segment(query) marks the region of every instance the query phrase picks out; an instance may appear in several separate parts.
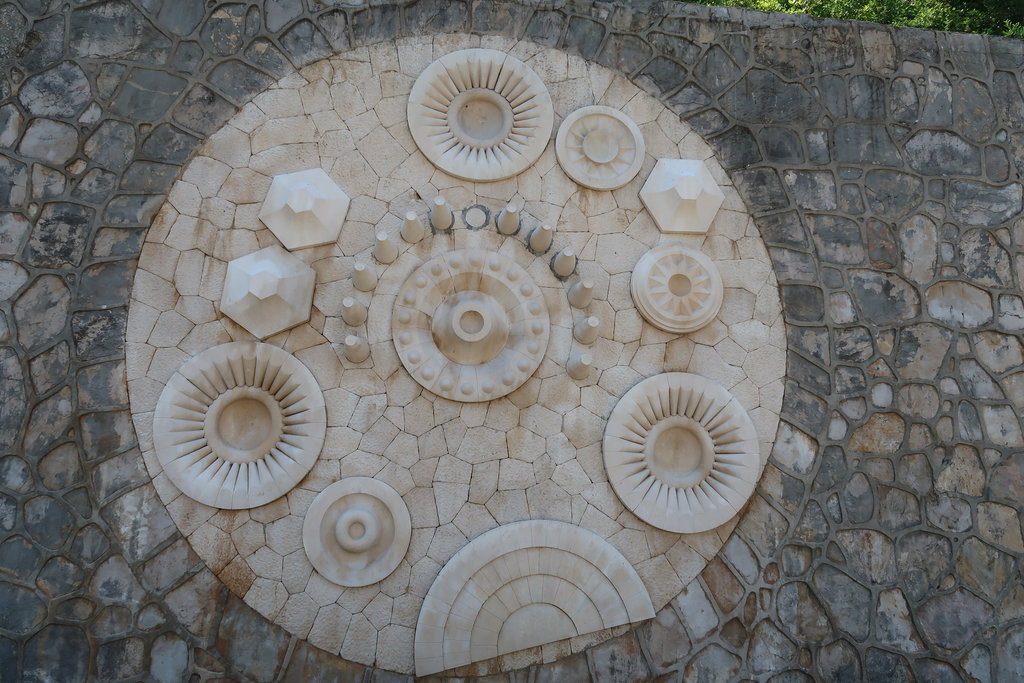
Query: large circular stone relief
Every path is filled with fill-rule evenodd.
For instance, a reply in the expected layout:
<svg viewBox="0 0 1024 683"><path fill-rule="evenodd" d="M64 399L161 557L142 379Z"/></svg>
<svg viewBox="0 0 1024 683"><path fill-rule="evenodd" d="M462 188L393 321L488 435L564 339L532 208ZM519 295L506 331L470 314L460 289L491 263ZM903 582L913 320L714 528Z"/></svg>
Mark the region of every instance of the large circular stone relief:
<svg viewBox="0 0 1024 683"><path fill-rule="evenodd" d="M542 362L551 330L547 307L540 289L524 269L505 256L480 249L462 249L433 258L423 264L408 277L398 293L392 318L392 331L396 349L405 368L425 388L448 399L466 402L485 401L504 396L522 385Z"/></svg>
<svg viewBox="0 0 1024 683"><path fill-rule="evenodd" d="M645 142L637 125L626 115L610 107L604 106L592 106L579 109L568 116L560 126L556 138L556 155L563 170L576 182L591 189L604 190L616 189L630 182L640 170L645 158Z"/></svg>
<svg viewBox="0 0 1024 683"><path fill-rule="evenodd" d="M171 377L161 393L154 416L154 442L156 454L167 476L184 494L206 505L229 509L253 508L268 503L287 493L308 473L318 456L325 439L326 414L323 396L314 376L300 361L281 349L267 344L242 341L216 346L192 358Z"/></svg>
<svg viewBox="0 0 1024 683"><path fill-rule="evenodd" d="M431 64L417 79L409 95L408 114L410 132L418 147L430 161L447 173L467 180L490 181L511 177L525 170L539 158L549 141L553 125L553 106L546 87L536 73L520 60L497 50L485 49L470 49L450 53Z"/></svg>
<svg viewBox="0 0 1024 683"><path fill-rule="evenodd" d="M756 431L745 410L729 392L713 381L695 374L675 372L661 374L639 382L620 399L609 418L603 442L604 460L610 483L624 505L645 522L670 532L695 533L709 530L723 524L739 512L753 491L759 476L760 462Z"/></svg>
<svg viewBox="0 0 1024 683"><path fill-rule="evenodd" d="M723 303L723 282L715 264L701 252L672 244L664 244L651 249L641 257L632 273L630 283L631 294L637 309L648 322L664 330L675 333L688 333L702 328L713 320Z"/></svg>
<svg viewBox="0 0 1024 683"><path fill-rule="evenodd" d="M398 492L386 483L367 477L351 477L332 484L319 493L310 505L303 524L303 546L310 561L319 573L336 584L353 587L370 585L381 580L394 571L405 555L411 538L411 520L408 509Z"/></svg>

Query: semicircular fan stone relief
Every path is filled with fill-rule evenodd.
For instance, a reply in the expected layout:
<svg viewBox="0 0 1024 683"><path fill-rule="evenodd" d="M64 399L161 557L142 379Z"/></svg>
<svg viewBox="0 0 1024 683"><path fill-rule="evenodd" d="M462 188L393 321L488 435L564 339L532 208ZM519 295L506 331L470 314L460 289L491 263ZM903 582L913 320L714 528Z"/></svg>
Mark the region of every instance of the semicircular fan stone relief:
<svg viewBox="0 0 1024 683"><path fill-rule="evenodd" d="M637 309L648 322L666 331L680 334L696 331L712 321L722 306L724 294L722 279L713 261L701 252L670 243L655 247L641 257L631 275L630 290Z"/></svg>
<svg viewBox="0 0 1024 683"><path fill-rule="evenodd" d="M756 431L745 410L729 392L709 379L689 373L671 372L644 379L628 391L615 406L609 419L603 442L604 460L610 483L623 504L644 521L663 530L679 533L696 533L712 529L726 522L738 513L753 492L760 473L760 460Z"/></svg>
<svg viewBox="0 0 1024 683"><path fill-rule="evenodd" d="M532 165L542 154L550 138L554 118L551 98L544 84L534 71L518 59L496 50L478 48L453 52L435 61L420 74L410 93L408 107L409 128L415 142L426 157L441 170L460 178L477 181L494 181L514 176Z"/></svg>
<svg viewBox="0 0 1024 683"><path fill-rule="evenodd" d="M576 110L567 117L560 126L556 138L555 150L560 165L567 175L584 187L600 190L612 190L629 183L639 172L645 158L645 143L639 128L628 116L609 106L589 106Z"/></svg>
<svg viewBox="0 0 1024 683"><path fill-rule="evenodd" d="M305 477L317 459L326 435L326 413L323 395L312 373L292 355L272 345L246 341L222 344L193 357L172 376L161 393L153 419L155 452L165 473L184 494L204 504L225 509L244 509L263 505L283 496Z"/></svg>
<svg viewBox="0 0 1024 683"><path fill-rule="evenodd" d="M571 524L547 520L530 520L506 524L480 535L456 553L442 569L426 595L416 628L415 643L416 674L423 676L532 647L628 623L635 623L654 617L654 609L649 594L633 567L617 549L593 532Z"/></svg>

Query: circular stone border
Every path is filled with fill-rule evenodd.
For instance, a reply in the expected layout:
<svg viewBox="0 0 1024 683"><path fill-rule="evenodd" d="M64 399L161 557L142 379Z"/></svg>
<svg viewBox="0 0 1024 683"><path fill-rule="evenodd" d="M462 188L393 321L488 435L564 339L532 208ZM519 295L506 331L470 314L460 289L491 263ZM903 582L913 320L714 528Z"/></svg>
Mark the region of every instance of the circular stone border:
<svg viewBox="0 0 1024 683"><path fill-rule="evenodd" d="M416 144L425 156L440 169L459 178L472 181L497 181L514 176L530 167L543 153L551 136L554 119L553 105L545 84L533 70L519 59L493 49L474 48L450 53L431 63L416 80L411 90L407 109L410 132Z"/></svg>
<svg viewBox="0 0 1024 683"><path fill-rule="evenodd" d="M630 278L630 292L637 309L648 322L665 331L680 334L696 331L708 324L717 316L724 299L723 279L713 261L700 251L685 248L673 242L653 247L640 258Z"/></svg>
<svg viewBox="0 0 1024 683"><path fill-rule="evenodd" d="M349 477L328 486L314 498L303 521L302 540L306 554L315 569L327 579L342 586L355 587L371 585L387 577L398 567L407 552L411 537L411 517L405 502L396 490L384 482L368 477ZM360 531L352 532L354 527L361 527Z"/></svg>
<svg viewBox="0 0 1024 683"><path fill-rule="evenodd" d="M392 332L395 348L404 367L421 386L447 399L463 402L491 401L509 394L528 380L544 360L550 333L550 321L547 306L541 289L525 269L506 256L481 249L458 249L435 257L425 262L410 274L398 292L392 316ZM461 339L447 340L435 330L439 310L456 314L463 311L481 319L479 331L455 331ZM492 318L500 318L508 332L501 336L499 349L485 349L490 357L476 364L456 361L459 356L471 357L476 344L494 344L499 326ZM486 296L482 301L459 301L458 294L478 292ZM502 306L487 317L488 304ZM446 341L461 342L466 348L460 350L459 344L448 345Z"/></svg>
<svg viewBox="0 0 1024 683"><path fill-rule="evenodd" d="M157 458L169 478L184 494L205 505L227 509L244 509L262 506L286 494L307 475L318 457L326 436L326 410L323 394L312 372L294 356L275 346L251 341L239 341L216 346L193 357L174 373L160 394L153 419L153 437ZM270 421L268 433L254 443L239 442L239 434L225 436L225 429L243 433L265 419ZM260 404L267 414L253 416L230 409L243 401ZM230 424L221 424L227 414Z"/></svg>
<svg viewBox="0 0 1024 683"><path fill-rule="evenodd" d="M738 514L754 490L760 474L760 459L756 432L749 416L732 394L713 381L692 373L672 372L653 376L638 383L619 400L609 418L603 441L603 455L609 481L623 504L645 522L664 530L679 533L697 533L716 528Z"/></svg>
<svg viewBox="0 0 1024 683"><path fill-rule="evenodd" d="M642 133L634 121L622 112L607 106L595 105L578 109L565 118L557 132L555 146L556 156L563 171L578 184L596 190L612 190L626 185L639 173L645 158L646 148Z"/></svg>

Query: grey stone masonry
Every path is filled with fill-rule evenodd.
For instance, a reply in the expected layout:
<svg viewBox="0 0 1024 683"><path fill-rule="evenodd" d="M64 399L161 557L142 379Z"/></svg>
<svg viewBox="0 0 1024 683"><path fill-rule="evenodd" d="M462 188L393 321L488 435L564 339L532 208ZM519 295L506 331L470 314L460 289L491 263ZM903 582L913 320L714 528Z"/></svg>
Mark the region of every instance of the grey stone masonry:
<svg viewBox="0 0 1024 683"><path fill-rule="evenodd" d="M788 372L780 427L769 465L736 530L696 581L648 623L566 659L480 680L527 682L566 680L1024 680L1023 536L1024 444L1019 414L1024 407L1024 41L767 14L652 0L304 0L124 0L86 1L23 0L0 7L0 680L25 681L393 681L404 677L341 660L274 626L230 592L190 548L164 508L144 466L129 414L124 375L126 312L138 256L153 218L190 155L242 105L281 76L336 52L411 35L451 33L499 34L561 49L616 70L659 99L706 139L752 213L775 266L788 332Z"/></svg>

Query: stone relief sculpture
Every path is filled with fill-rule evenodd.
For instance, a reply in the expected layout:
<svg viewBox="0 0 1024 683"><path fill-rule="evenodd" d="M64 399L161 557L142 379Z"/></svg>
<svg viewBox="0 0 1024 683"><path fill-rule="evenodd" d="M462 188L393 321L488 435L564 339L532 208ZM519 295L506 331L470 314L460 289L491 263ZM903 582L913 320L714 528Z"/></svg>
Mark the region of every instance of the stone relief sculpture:
<svg viewBox="0 0 1024 683"><path fill-rule="evenodd" d="M337 240L350 204L350 198L330 177L322 168L306 170L275 176L259 214L259 218L289 250L294 250L331 243Z"/></svg>
<svg viewBox="0 0 1024 683"><path fill-rule="evenodd" d="M697 533L715 528L736 515L753 492L759 475L760 463L756 431L746 412L734 397L716 382L694 374L675 372L657 375L639 382L618 401L608 421L603 442L603 456L610 483L623 504L644 521L666 531L681 533Z"/></svg>
<svg viewBox="0 0 1024 683"><path fill-rule="evenodd" d="M315 283L315 271L304 262L275 244L229 262L220 305L221 311L258 338L262 339L305 322L309 319Z"/></svg>
<svg viewBox="0 0 1024 683"><path fill-rule="evenodd" d="M557 132L555 149L559 163L567 175L582 186L598 190L611 190L621 187L631 181L639 172L645 158L645 144L639 128L629 117L615 109L605 106L590 106L576 110L564 119Z"/></svg>
<svg viewBox="0 0 1024 683"><path fill-rule="evenodd" d="M684 248L676 244L664 244L651 249L640 258L630 278L630 291L636 308L647 321L663 330L679 334L696 331L711 322L717 314L723 302L723 283L717 268L709 257L698 251Z"/></svg>
<svg viewBox="0 0 1024 683"><path fill-rule="evenodd" d="M645 586L629 562L613 546L593 532L571 524L547 520L529 520L507 524L478 536L456 553L442 569L426 595L416 627L415 640L416 675L422 676L543 644L654 617L654 609Z"/></svg>
<svg viewBox="0 0 1024 683"><path fill-rule="evenodd" d="M405 368L424 387L446 398L467 402L491 400L508 394L524 383L542 362L547 346L550 324L544 299L538 286L523 268L507 257L479 249L463 249L436 257L423 264L410 275L399 291L392 318L392 332L396 350Z"/></svg>
<svg viewBox="0 0 1024 683"><path fill-rule="evenodd" d="M724 199L724 194L702 161L661 158L657 163L640 192L640 198L663 233L707 233Z"/></svg>
<svg viewBox="0 0 1024 683"><path fill-rule="evenodd" d="M469 49L450 53L431 64L418 77L409 95L408 114L410 132L418 147L431 162L444 171L457 177L477 181L492 181L511 177L523 171L539 158L548 144L553 126L553 108L547 89L536 73L520 60L497 50L485 49Z"/></svg>
<svg viewBox="0 0 1024 683"><path fill-rule="evenodd" d="M411 536L411 520L407 507L398 492L384 482L368 477L348 477L330 485L318 494L309 507L303 525L302 538L305 551L315 569L327 579L339 585L352 587L369 585L378 582L393 572L407 552Z"/></svg>
<svg viewBox="0 0 1024 683"><path fill-rule="evenodd" d="M272 345L243 341L219 345L192 358L170 378L160 396L152 423L157 457L170 480L186 495L206 505L228 509L243 509L264 505L284 495L304 477L318 457L325 438L326 413L323 395L312 373L292 355Z"/></svg>

